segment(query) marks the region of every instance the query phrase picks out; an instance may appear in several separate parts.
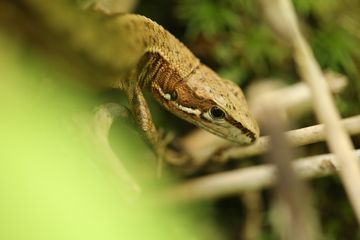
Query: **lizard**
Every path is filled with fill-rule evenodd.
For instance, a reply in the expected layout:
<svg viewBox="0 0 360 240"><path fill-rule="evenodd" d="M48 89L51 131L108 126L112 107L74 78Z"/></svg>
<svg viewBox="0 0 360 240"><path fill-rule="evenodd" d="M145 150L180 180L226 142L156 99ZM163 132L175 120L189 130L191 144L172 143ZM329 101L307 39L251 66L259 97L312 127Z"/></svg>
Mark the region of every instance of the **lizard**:
<svg viewBox="0 0 360 240"><path fill-rule="evenodd" d="M109 15L102 14L100 23L101 28L94 28L83 19L80 13L72 11L71 6L64 1L54 1L53 5L43 4L41 0L23 0L29 8L35 11L38 19L43 19L49 27L59 31L68 38L74 48L81 51L91 58L105 66L116 70L117 74L107 85L124 92L127 96L130 107L139 128L148 141L154 148L156 152L160 154L161 138L153 122L150 110L144 95L144 91L148 90L152 95L164 108L181 118L227 140L241 144L251 144L259 137L259 126L249 110L245 97L240 87L233 82L222 78L204 64L182 43L160 25L144 16L129 13ZM76 31L73 24L75 18L79 18ZM65 11L69 19L62 18ZM94 29L98 31L90 31Z"/></svg>
<svg viewBox="0 0 360 240"><path fill-rule="evenodd" d="M251 144L259 137L259 128L256 121L250 112L244 95L240 87L230 80L223 79L212 70L201 62L187 47L160 25L143 16L132 14L120 14L113 19L115 25L126 30L125 36L130 40L129 48L138 49L140 54L134 67L126 78L113 83L115 87L126 93L137 123L141 130L149 141L156 146L159 141L159 136L153 122L149 108L143 94L143 90L149 90L154 98L166 109L180 118L223 138L239 144Z"/></svg>

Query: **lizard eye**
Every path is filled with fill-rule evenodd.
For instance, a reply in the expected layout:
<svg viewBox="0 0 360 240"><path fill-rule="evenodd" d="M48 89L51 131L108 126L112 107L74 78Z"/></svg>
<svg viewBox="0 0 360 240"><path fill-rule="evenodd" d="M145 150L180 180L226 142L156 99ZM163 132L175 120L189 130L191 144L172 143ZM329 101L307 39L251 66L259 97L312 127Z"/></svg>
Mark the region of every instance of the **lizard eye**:
<svg viewBox="0 0 360 240"><path fill-rule="evenodd" d="M176 100L178 96L176 91L175 90L171 92L170 95L170 99L171 101L175 101Z"/></svg>
<svg viewBox="0 0 360 240"><path fill-rule="evenodd" d="M220 120L224 118L225 118L225 112L220 108L216 106L213 106L210 110L209 112L211 117L215 120Z"/></svg>

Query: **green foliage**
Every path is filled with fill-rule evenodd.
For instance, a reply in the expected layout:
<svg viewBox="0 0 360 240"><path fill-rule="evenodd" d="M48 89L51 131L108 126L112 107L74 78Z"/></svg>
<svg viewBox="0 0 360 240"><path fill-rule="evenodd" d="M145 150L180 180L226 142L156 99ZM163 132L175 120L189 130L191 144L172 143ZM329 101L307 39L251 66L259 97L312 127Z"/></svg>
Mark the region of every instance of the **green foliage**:
<svg viewBox="0 0 360 240"><path fill-rule="evenodd" d="M231 1L208 1L204 0L196 1L191 1L187 0L180 3L178 10L179 17L188 20L187 22L188 26L187 30L189 35L192 36L202 34L206 37L212 38L216 35L220 34L225 33L227 29L235 28L239 27L241 19L235 12L231 10Z"/></svg>
<svg viewBox="0 0 360 240"><path fill-rule="evenodd" d="M93 94L64 83L68 77L62 76L35 55L28 47L16 44L0 35L0 106L1 110L0 133L0 220L0 239L191 239L220 239L217 229L211 224L209 212L200 208L171 208L154 203L162 200L146 194L139 200L122 186L110 167L100 161L104 158L74 124L73 116L94 106ZM186 25L186 36L195 52L227 78L243 85L254 78L273 77L279 76L288 81L297 78L290 51L284 43L278 41L264 23L255 0L177 0L176 16ZM359 76L360 54L359 46L360 32L360 2L355 0L294 0L304 32L312 45L316 56L323 68L329 68L347 75L350 79L350 86L344 94L337 97L338 105L345 116L360 112L360 85ZM331 183L330 187L319 186L317 200L321 203L324 231L327 239L341 239L354 218L342 191L334 194L332 186L340 187L339 183ZM149 180L154 168L148 165L146 146L129 132L124 129L115 129L113 136L117 151L138 181L147 184L150 195L160 187ZM160 4L147 3L149 7L164 15L173 13L161 8L163 2L169 4L167 0L156 0ZM275 239L267 226L260 239ZM155 181L163 186L170 183ZM234 232L239 233L238 225ZM349 230L357 231L355 226Z"/></svg>
<svg viewBox="0 0 360 240"><path fill-rule="evenodd" d="M52 67L27 46L17 43L0 33L0 77L1 81L0 96L1 117L0 122L0 213L0 239L13 240L22 240L75 239L79 240L104 239L157 239L209 239L211 235L217 240L216 231L200 230L193 231L195 226L202 228L196 222L202 223L207 218L205 208L197 206L196 214L201 216L201 221L197 221L191 208L181 209L177 206L165 204L160 197L154 197L154 192L159 190L160 185L168 185L169 181L158 179L151 181L155 174L154 166L149 166L146 148L141 140L135 145L128 131L116 132L116 148L120 149L119 158L128 168L132 175L146 190L140 197L116 174L117 170L106 161L107 156L86 131L90 119L85 118L79 121L81 115L94 107L94 94L68 82L70 76L64 76L59 69ZM133 170L131 162L143 163ZM77 82L74 78L69 82ZM148 173L153 173L150 179Z"/></svg>
<svg viewBox="0 0 360 240"><path fill-rule="evenodd" d="M207 53L201 56L208 62L213 64L223 76L241 84L255 78L274 77L279 76L287 80L297 79L296 72L293 66L291 52L286 44L277 40L264 22L259 7L254 1L233 1L201 0L197 1L183 0L178 2L177 15L186 25L186 36L192 41L197 43L193 48L195 52L206 43L209 45ZM343 73L349 77L351 87L344 95L349 96L341 105L341 110L346 116L360 111L360 105L352 103L360 101L359 65L360 59L360 50L356 47L360 44L359 23L359 17L356 10L360 10L359 2L352 0L343 1L327 0L314 1L310 0L295 0L294 3L300 19L303 24L303 29L313 48L316 56L323 68Z"/></svg>
<svg viewBox="0 0 360 240"><path fill-rule="evenodd" d="M177 16L186 24L186 36L189 41L193 42L192 49L207 62L211 64L225 77L243 85L256 78L273 77L280 77L287 82L298 78L292 59L291 51L285 43L278 40L265 24L260 10L255 1L241 0L201 0L197 1L185 0L178 0ZM340 96L336 96L338 106L343 117L360 113L360 76L359 72L360 66L360 2L356 0L337 1L333 0L293 0L303 32L310 43L317 59L323 69L329 69L346 75L349 79L349 86ZM354 221L354 216L351 210L343 192L339 193L339 199L327 198L334 193L328 188L323 187L318 190L317 202L328 202L322 208L320 214L323 219L323 228L326 239L342 239L345 233L351 231L356 232L356 227L343 223ZM273 236L264 232L260 239L273 239ZM352 239L358 239L359 231L356 236L352 233ZM330 183L334 186L339 187L339 183ZM205 44L207 51L203 50ZM329 211L331 215L327 216Z"/></svg>
<svg viewBox="0 0 360 240"><path fill-rule="evenodd" d="M186 21L187 27L187 37L193 40L201 36L211 43L209 48L211 54L211 58L219 67L218 71L225 77L241 84L252 76L266 76L274 72L270 69L277 69L273 66L279 65L284 61L288 50L277 43L273 38L271 33L262 23L261 17L258 13L257 8L252 1L221 1L203 0L194 2L187 0L179 2L178 13L180 19Z"/></svg>

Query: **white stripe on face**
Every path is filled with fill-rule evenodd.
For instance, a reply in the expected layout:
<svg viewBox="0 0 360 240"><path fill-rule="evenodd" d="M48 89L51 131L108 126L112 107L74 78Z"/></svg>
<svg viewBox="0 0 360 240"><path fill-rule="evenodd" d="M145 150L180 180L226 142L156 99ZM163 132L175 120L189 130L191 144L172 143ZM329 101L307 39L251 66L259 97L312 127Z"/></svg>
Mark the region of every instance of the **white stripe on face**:
<svg viewBox="0 0 360 240"><path fill-rule="evenodd" d="M154 84L154 86L158 91L162 97L163 97L167 100L171 100L171 95L168 93L164 93L160 87L156 84Z"/></svg>
<svg viewBox="0 0 360 240"><path fill-rule="evenodd" d="M199 109L195 109L188 107L183 106L179 104L175 101L173 101L174 105L179 109L184 112L198 116L200 116L201 112ZM154 84L154 86L158 91L161 96L167 100L171 100L171 95L168 93L164 93L160 87L156 84Z"/></svg>
<svg viewBox="0 0 360 240"><path fill-rule="evenodd" d="M200 116L201 112L200 110L187 107L181 105L175 102L175 105L181 110L187 113L197 115L195 116Z"/></svg>

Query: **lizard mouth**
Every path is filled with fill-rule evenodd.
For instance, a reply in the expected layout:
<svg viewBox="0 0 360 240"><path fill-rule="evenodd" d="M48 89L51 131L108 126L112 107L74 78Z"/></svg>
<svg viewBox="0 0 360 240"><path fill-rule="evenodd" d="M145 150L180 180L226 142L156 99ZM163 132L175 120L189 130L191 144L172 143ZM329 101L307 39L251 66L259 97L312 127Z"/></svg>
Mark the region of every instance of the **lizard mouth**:
<svg viewBox="0 0 360 240"><path fill-rule="evenodd" d="M253 132L247 128L242 124L239 122L234 120L234 119L230 117L227 119L230 124L240 130L242 134L243 135L248 136L246 137L250 140L247 142L252 143L256 141L256 137L254 132Z"/></svg>
<svg viewBox="0 0 360 240"><path fill-rule="evenodd" d="M202 122L197 121L195 122L191 121L191 122L213 134L232 142L244 145L253 143L256 139L254 135L248 130L244 127L240 128L227 121L224 121L221 125L215 124L214 123L207 120L205 121L200 121Z"/></svg>

